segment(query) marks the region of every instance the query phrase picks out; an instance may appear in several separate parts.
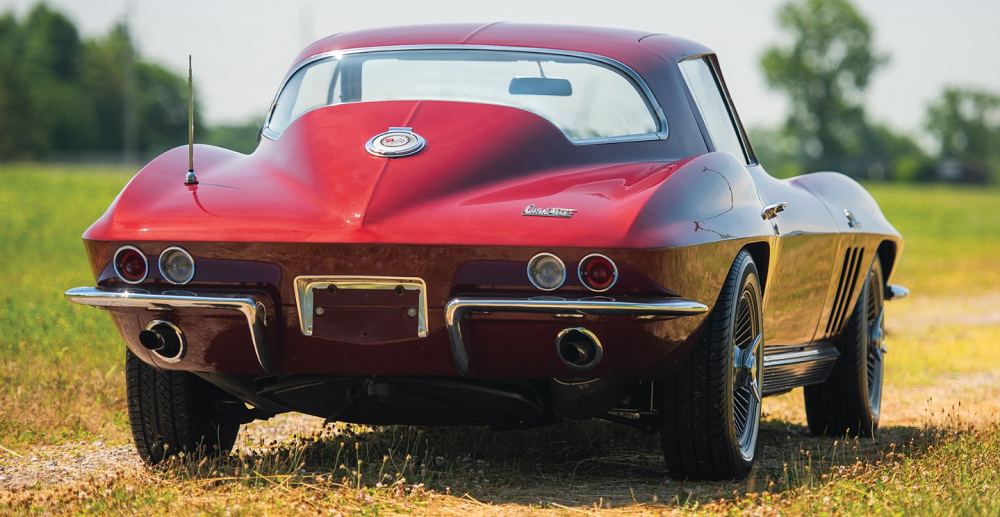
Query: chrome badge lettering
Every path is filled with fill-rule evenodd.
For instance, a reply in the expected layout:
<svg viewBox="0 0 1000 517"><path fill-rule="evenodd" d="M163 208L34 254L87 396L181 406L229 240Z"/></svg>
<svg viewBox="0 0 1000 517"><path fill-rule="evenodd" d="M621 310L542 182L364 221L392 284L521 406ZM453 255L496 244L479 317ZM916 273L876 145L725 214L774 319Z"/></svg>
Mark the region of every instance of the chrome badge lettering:
<svg viewBox="0 0 1000 517"><path fill-rule="evenodd" d="M523 216L561 217L566 218L570 218L579 210L569 208L557 207L541 208L537 207L533 204L529 204L522 213Z"/></svg>

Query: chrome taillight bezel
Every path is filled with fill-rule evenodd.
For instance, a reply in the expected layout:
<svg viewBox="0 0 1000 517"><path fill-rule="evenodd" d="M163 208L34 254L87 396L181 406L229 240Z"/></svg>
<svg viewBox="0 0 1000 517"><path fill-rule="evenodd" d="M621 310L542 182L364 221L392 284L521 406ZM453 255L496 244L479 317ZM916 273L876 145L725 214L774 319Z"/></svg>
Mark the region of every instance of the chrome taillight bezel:
<svg viewBox="0 0 1000 517"><path fill-rule="evenodd" d="M123 245L117 249L112 259L112 265L116 275L121 280L129 284L138 284L144 281L149 276L149 264L147 256L142 250L135 246L131 245ZM134 251L143 259L144 265L144 273L142 277L137 280L128 280L119 267L120 262L119 257L122 253L127 251Z"/></svg>
<svg viewBox="0 0 1000 517"><path fill-rule="evenodd" d="M527 276L531 284L540 290L545 291L553 291L563 286L567 276L565 263L559 257L552 253L548 252L540 252L533 256L528 262L526 269ZM532 274L532 265L536 263L540 259L550 257L556 260L562 269L562 278L558 285L551 287L543 287L537 282Z"/></svg>
<svg viewBox="0 0 1000 517"><path fill-rule="evenodd" d="M158 260L158 267L161 277L166 281L175 285L185 285L193 280L196 272L196 264L192 255L184 248L175 245L165 248L160 254ZM185 256L189 261L191 265L191 271L189 276L181 281L177 281L169 277L164 270L164 261L172 252L179 252Z"/></svg>
<svg viewBox="0 0 1000 517"><path fill-rule="evenodd" d="M617 283L618 277L618 269L616 263L609 257L600 253L591 253L582 258L578 264L578 278L584 287L594 292L605 292L609 290ZM602 258L608 262L612 268L612 281L607 287L601 288L596 288L585 281L583 272L584 270L584 265L590 260L596 258Z"/></svg>

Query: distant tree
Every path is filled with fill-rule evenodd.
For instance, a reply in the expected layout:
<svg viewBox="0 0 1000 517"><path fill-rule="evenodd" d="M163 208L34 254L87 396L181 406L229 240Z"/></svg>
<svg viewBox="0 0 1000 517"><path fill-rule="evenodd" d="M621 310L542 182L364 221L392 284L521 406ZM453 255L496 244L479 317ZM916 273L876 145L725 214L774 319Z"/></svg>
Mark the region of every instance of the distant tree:
<svg viewBox="0 0 1000 517"><path fill-rule="evenodd" d="M252 153L257 147L257 134L263 122L257 119L252 119L239 124L227 124L219 125L208 128L204 136L199 139L200 142L232 150L246 154Z"/></svg>
<svg viewBox="0 0 1000 517"><path fill-rule="evenodd" d="M932 164L931 160L913 137L896 132L889 125L877 124L867 124L864 135L866 153L861 162L867 164L867 176L874 179L899 180L910 181L927 178L921 177L932 169Z"/></svg>
<svg viewBox="0 0 1000 517"><path fill-rule="evenodd" d="M82 87L80 72L83 64L83 47L74 24L62 14L43 4L38 4L29 13L23 25L24 41L22 69L30 84L31 105L34 112L33 123L46 128L45 150L76 151L86 149L93 143L92 134L93 116L89 102L80 102L85 97Z"/></svg>
<svg viewBox="0 0 1000 517"><path fill-rule="evenodd" d="M183 144L187 141L187 77L172 72L157 64L137 59L133 65L132 86L135 98L132 115L135 119L135 139L141 152L160 151ZM137 55L125 27L119 23L104 37L86 42L84 83L93 104L96 118L99 122L99 139L94 148L104 150L121 150L123 145L124 121L124 103L126 79L124 69L125 60ZM202 130L200 111L197 101L195 107L196 133Z"/></svg>
<svg viewBox="0 0 1000 517"><path fill-rule="evenodd" d="M941 158L951 158L960 160L965 167L973 169L985 179L992 176L993 180L1000 180L1000 94L976 89L951 87L945 89L940 98L928 106L926 117L926 129L936 140L939 146Z"/></svg>
<svg viewBox="0 0 1000 517"><path fill-rule="evenodd" d="M867 20L846 0L806 0L786 4L779 9L778 25L792 35L791 45L770 47L760 59L769 86L787 92L791 102L791 112L784 126L785 134L798 139L799 155L805 169L813 170L841 163L845 157L858 156L865 153L864 135L866 122L862 99L872 74L889 60L873 49L872 30Z"/></svg>
<svg viewBox="0 0 1000 517"><path fill-rule="evenodd" d="M748 135L757 159L770 175L781 178L786 178L804 173L798 159L798 140L789 136L779 128L760 126L754 126L747 129Z"/></svg>
<svg viewBox="0 0 1000 517"><path fill-rule="evenodd" d="M133 99L131 115L135 121L133 139L143 156L187 142L187 79L155 63L144 61L137 54L124 26L118 24L105 36L83 41L73 23L66 16L44 4L38 4L20 21L11 13L0 14L0 160L45 158L55 153L83 154L95 151L106 153L120 152L124 145L124 104L127 80ZM195 104L196 132L202 132L199 108ZM126 79L125 69L128 63L133 71Z"/></svg>
<svg viewBox="0 0 1000 517"><path fill-rule="evenodd" d="M38 124L34 117L34 99L31 95L30 84L23 66L24 42L24 31L12 14L0 15L0 158L32 158L44 154L47 144L47 135L44 127Z"/></svg>

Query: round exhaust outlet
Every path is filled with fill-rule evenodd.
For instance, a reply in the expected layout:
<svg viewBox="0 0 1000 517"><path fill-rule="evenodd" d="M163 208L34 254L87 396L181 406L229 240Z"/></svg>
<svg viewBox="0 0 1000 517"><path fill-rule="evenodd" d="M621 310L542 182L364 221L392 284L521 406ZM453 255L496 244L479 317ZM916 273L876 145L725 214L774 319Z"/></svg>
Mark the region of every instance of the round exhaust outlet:
<svg viewBox="0 0 1000 517"><path fill-rule="evenodd" d="M559 358L567 367L580 371L586 371L595 368L600 362L603 356L603 348L595 334L585 328L578 327L565 329L559 332L556 341L556 351Z"/></svg>
<svg viewBox="0 0 1000 517"><path fill-rule="evenodd" d="M186 339L180 328L171 322L160 320L152 320L139 335L140 344L145 348L151 351L166 362L176 363L182 359L186 351Z"/></svg>

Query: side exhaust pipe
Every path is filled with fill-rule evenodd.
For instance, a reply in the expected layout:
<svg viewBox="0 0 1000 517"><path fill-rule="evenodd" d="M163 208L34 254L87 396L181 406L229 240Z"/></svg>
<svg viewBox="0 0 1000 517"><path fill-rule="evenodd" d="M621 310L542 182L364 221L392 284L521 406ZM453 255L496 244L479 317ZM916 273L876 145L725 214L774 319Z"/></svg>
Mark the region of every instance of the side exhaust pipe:
<svg viewBox="0 0 1000 517"><path fill-rule="evenodd" d="M181 329L171 322L160 320L152 320L145 329L139 333L139 340L141 345L154 353L167 362L179 362L186 350L186 339Z"/></svg>
<svg viewBox="0 0 1000 517"><path fill-rule="evenodd" d="M595 368L600 362L603 356L603 349L598 339L591 331L581 327L567 328L559 332L556 341L556 352L562 363L574 370L585 371Z"/></svg>

